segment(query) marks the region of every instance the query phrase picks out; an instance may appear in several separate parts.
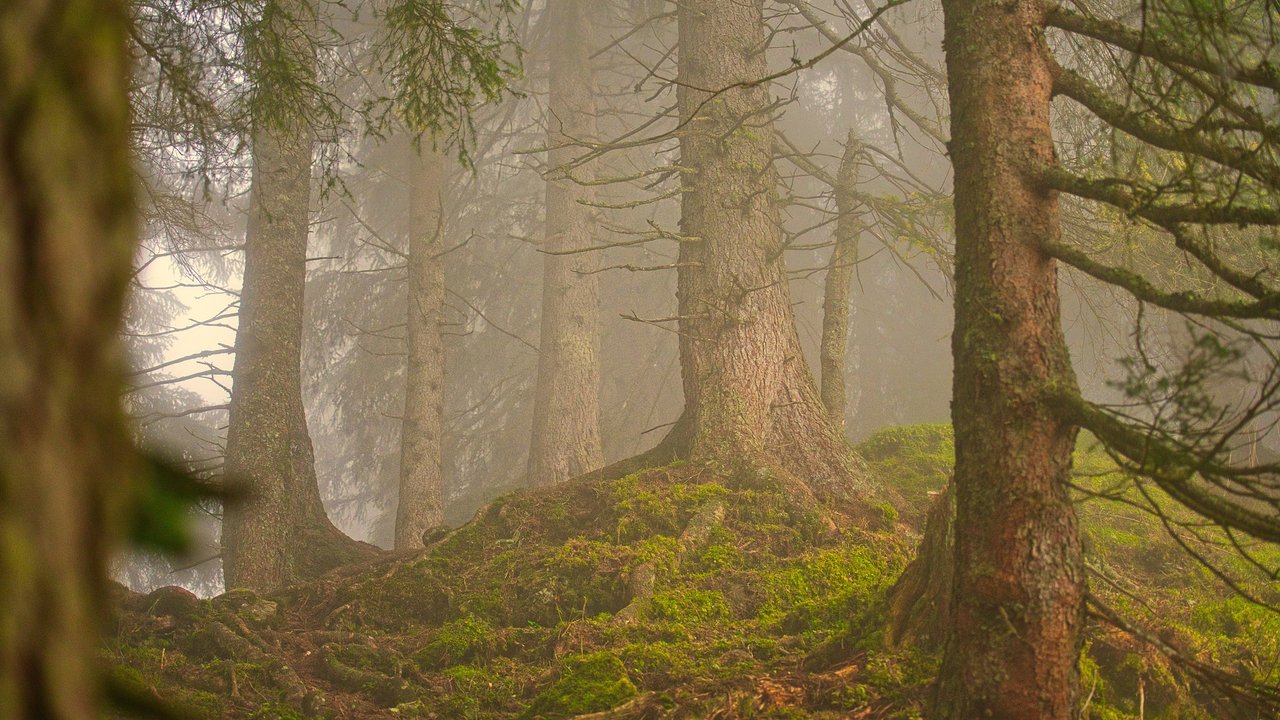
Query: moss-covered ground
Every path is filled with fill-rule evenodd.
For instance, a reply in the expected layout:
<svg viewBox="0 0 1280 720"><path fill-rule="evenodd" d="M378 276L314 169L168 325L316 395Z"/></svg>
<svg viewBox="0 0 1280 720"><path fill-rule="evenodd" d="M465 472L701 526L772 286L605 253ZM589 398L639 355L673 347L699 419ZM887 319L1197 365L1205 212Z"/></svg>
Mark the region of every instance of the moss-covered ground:
<svg viewBox="0 0 1280 720"><path fill-rule="evenodd" d="M615 479L582 478L552 489L517 493L490 504L472 521L421 552L348 568L267 598L240 591L204 601L172 588L144 596L121 592L119 612L103 649L115 693L138 704L161 703L190 718L831 718L919 718L937 659L921 649L883 647L884 597L911 556L930 497L945 484L953 450L947 425L886 429L859 447L874 473L907 500L901 508L885 508L880 526L859 528L793 494L785 483L760 474L742 478L707 464L676 464ZM1092 566L1106 582L1094 581L1094 592L1131 616L1152 624L1200 657L1243 669L1274 684L1280 645L1280 616L1238 599L1181 553L1151 518L1113 503L1082 501L1081 510ZM1130 637L1095 623L1082 665L1092 718L1147 717L1211 717L1212 707L1178 669ZM1098 491L1119 482L1114 465L1081 443L1081 483ZM116 717L141 716L122 708Z"/></svg>

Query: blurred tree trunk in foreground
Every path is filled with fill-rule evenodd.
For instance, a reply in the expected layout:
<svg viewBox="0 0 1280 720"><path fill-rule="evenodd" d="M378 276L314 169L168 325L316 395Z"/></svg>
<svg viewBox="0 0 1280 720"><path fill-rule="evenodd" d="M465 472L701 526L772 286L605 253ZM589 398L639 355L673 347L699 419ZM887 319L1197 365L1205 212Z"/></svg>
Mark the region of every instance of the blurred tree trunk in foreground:
<svg viewBox="0 0 1280 720"><path fill-rule="evenodd" d="M132 452L120 405L122 369L117 335L135 242L133 176L130 168L127 39L129 16L124 3L98 0L5 0L0 11L0 275L0 717L58 719L97 717L98 671L95 653L107 556L119 531L133 476Z"/></svg>

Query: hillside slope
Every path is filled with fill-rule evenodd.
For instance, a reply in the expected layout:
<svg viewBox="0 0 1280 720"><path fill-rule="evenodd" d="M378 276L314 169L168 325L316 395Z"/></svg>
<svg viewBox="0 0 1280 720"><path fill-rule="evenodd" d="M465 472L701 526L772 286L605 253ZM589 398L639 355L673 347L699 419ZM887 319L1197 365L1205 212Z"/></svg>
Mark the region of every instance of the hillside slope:
<svg viewBox="0 0 1280 720"><path fill-rule="evenodd" d="M819 506L784 480L759 471L746 478L705 464L679 463L611 480L584 477L555 488L506 496L487 507L471 523L440 537L423 553L348 568L265 599L242 590L204 601L173 587L144 596L121 592L120 610L102 651L112 669L113 692L126 701L115 717L144 717L145 707L163 704L190 718L919 718L937 658L926 649L885 647L886 595L909 560L932 495L945 484L951 453L949 427L917 426L884 430L860 446L874 472L906 499L902 509L885 506L870 528L856 527L836 509ZM1259 680L1274 682L1280 623L1266 611L1230 598L1218 582L1192 567L1146 518L1096 513L1088 502L1082 506L1092 557L1116 588L1147 587L1141 597L1173 637L1205 658L1247 666ZM1177 668L1127 636L1099 625L1092 630L1085 672L1093 718L1150 717L1216 717L1213 703ZM1110 473L1105 458L1085 451L1077 461L1099 482ZM1112 589L1110 599L1138 596ZM1115 604L1133 612L1137 602Z"/></svg>

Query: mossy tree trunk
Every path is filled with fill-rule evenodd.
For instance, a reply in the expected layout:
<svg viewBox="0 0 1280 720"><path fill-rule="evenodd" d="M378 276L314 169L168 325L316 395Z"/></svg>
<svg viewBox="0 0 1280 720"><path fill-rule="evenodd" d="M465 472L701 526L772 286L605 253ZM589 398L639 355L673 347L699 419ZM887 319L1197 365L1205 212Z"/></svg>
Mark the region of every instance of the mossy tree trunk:
<svg viewBox="0 0 1280 720"><path fill-rule="evenodd" d="M939 651L950 625L950 611L954 581L955 528L954 487L950 484L936 498L928 513L923 536L916 556L906 568L888 594L888 623L885 642L892 647L908 645Z"/></svg>
<svg viewBox="0 0 1280 720"><path fill-rule="evenodd" d="M679 108L683 198L678 285L680 349L686 410L678 431L686 435L689 455L730 461L762 459L802 479L821 496L851 496L869 488L858 462L827 414L802 353L795 326L784 262L777 194L778 177L773 164L773 105L768 84L750 84L769 74L765 53L768 42L762 0L690 0L679 3Z"/></svg>
<svg viewBox="0 0 1280 720"><path fill-rule="evenodd" d="M301 353L313 135L304 105L285 102L274 107L270 117L255 117L251 195L226 454L225 473L232 482L247 482L249 498L226 505L223 522L222 558L225 587L269 591L372 554L373 547L348 539L329 521L320 499L301 391ZM268 34L282 51L275 63L307 76L294 78L299 88L310 85L314 71L314 7L298 0L267 4Z"/></svg>
<svg viewBox="0 0 1280 720"><path fill-rule="evenodd" d="M443 155L424 146L419 157L411 157L410 217L411 221L408 262L406 393L402 424L400 481L394 544L398 550L423 548L423 533L443 523L443 489L441 461L443 426L443 398L445 374L443 338L440 330L445 304L445 281L441 256L442 221Z"/></svg>
<svg viewBox="0 0 1280 720"><path fill-rule="evenodd" d="M135 473L128 433L120 405L123 371L117 336L135 242L133 174L130 168L127 40L130 17L125 3L106 0L7 0L0 4L0 265L0 717L19 719L76 720L98 717L99 674L96 652L107 557L114 547Z"/></svg>
<svg viewBox="0 0 1280 720"><path fill-rule="evenodd" d="M857 216L858 204L856 194L858 158L862 148L854 133L850 131L837 177L837 185L834 190L838 215L835 233L835 241L824 282L822 335L820 345L821 399L833 424L842 431L845 427L847 402L845 381L850 309L850 284L858 257L858 244L862 220Z"/></svg>
<svg viewBox="0 0 1280 720"><path fill-rule="evenodd" d="M595 0L549 0L547 8L550 18L550 92L547 109L548 173L546 184L546 225L540 349L528 474L530 485L550 485L601 467L603 456L599 427L600 341L598 251L574 252L600 244L596 210L588 204L594 200L591 166L571 166L596 136L596 98L590 56L594 49L593 15L599 11Z"/></svg>
<svg viewBox="0 0 1280 720"><path fill-rule="evenodd" d="M1036 0L944 0L946 50L952 114L950 151L955 171L956 240L953 419L956 448L955 578L949 629L936 699L935 717L1065 720L1076 716L1085 581L1077 523L1067 484L1076 429L1055 416L1043 399L1049 389L1074 391L1075 382L1061 328L1056 263L1039 250L1040 243L1056 241L1060 232L1056 194L1036 186L1027 169L1035 163L1051 164L1054 155L1049 116L1052 80L1043 22L1044 5Z"/></svg>

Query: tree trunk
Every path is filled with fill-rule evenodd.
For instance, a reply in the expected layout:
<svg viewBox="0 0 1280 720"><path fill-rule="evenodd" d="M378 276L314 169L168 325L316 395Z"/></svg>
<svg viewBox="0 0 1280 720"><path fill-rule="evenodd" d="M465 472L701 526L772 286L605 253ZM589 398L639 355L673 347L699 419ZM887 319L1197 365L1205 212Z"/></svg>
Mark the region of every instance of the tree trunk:
<svg viewBox="0 0 1280 720"><path fill-rule="evenodd" d="M768 85L744 85L768 75L762 0L689 0L679 3L679 66L683 200L678 285L680 348L686 408L680 431L688 433L689 454L730 462L763 460L800 478L821 497L854 497L871 489L858 462L827 415L805 361L796 333L784 260L776 193L778 179L773 163L773 109Z"/></svg>
<svg viewBox="0 0 1280 720"><path fill-rule="evenodd" d="M568 168L569 164L586 150L583 144L595 138L597 113L590 54L595 49L592 16L595 0L549 0L550 28L550 94L546 121L549 147L546 192L546 229L540 350L528 474L531 485L550 485L601 467L603 458L599 428L600 342L598 252L559 253L586 248L599 243L595 209L587 205L595 198L591 188L581 183L591 180L591 167Z"/></svg>
<svg viewBox="0 0 1280 720"><path fill-rule="evenodd" d="M951 624L950 611L954 581L955 530L954 489L951 483L936 498L928 513L922 539L917 554L888 593L888 625L885 638L890 647L913 646L935 651L940 649Z"/></svg>
<svg viewBox="0 0 1280 720"><path fill-rule="evenodd" d="M407 338L406 391L402 425L400 483L395 534L396 549L417 549L423 547L423 533L443 523L443 492L441 458L443 426L444 352L441 325L445 302L445 282L441 257L443 158L440 153L424 147L420 157L412 158L410 197L411 232L408 263Z"/></svg>
<svg viewBox="0 0 1280 720"><path fill-rule="evenodd" d="M283 103L275 118L257 120L253 135L253 168L250 212L245 244L245 260L224 472L232 482L246 482L251 495L244 502L228 503L224 510L222 552L225 587L268 591L321 574L332 567L372 555L373 547L350 540L330 523L319 497L312 446L302 400L300 370L313 134L304 115ZM306 34L315 25L314 9L301 2L294 2L269 14L279 42L301 58L314 55L299 48L312 41Z"/></svg>
<svg viewBox="0 0 1280 720"><path fill-rule="evenodd" d="M950 626L936 700L936 718L1068 719L1076 714L1085 579L1076 519L1067 486L1076 429L1056 418L1042 398L1050 388L1074 390L1075 382L1061 328L1055 263L1037 249L1042 241L1056 241L1060 233L1056 195L1035 185L1026 169L1030 163L1054 160L1049 111L1052 82L1044 37L1043 4L1035 0L944 0L945 34L952 117L951 154L955 170L956 246L953 418L956 443L956 563Z"/></svg>
<svg viewBox="0 0 1280 720"><path fill-rule="evenodd" d="M123 371L117 335L136 237L130 149L128 11L124 3L99 0L8 0L0 5L0 233L0 715L6 718L66 720L98 717L99 671L96 650L107 558L117 540L135 472L128 433L120 405Z"/></svg>
<svg viewBox="0 0 1280 720"><path fill-rule="evenodd" d="M845 361L847 356L850 306L849 289L858 256L858 237L862 229L861 219L855 215L858 205L855 195L857 181L857 160L862 148L851 130L838 173L835 194L838 216L835 234L835 242L824 284L822 337L820 345L821 399L833 424L843 433L846 423Z"/></svg>

